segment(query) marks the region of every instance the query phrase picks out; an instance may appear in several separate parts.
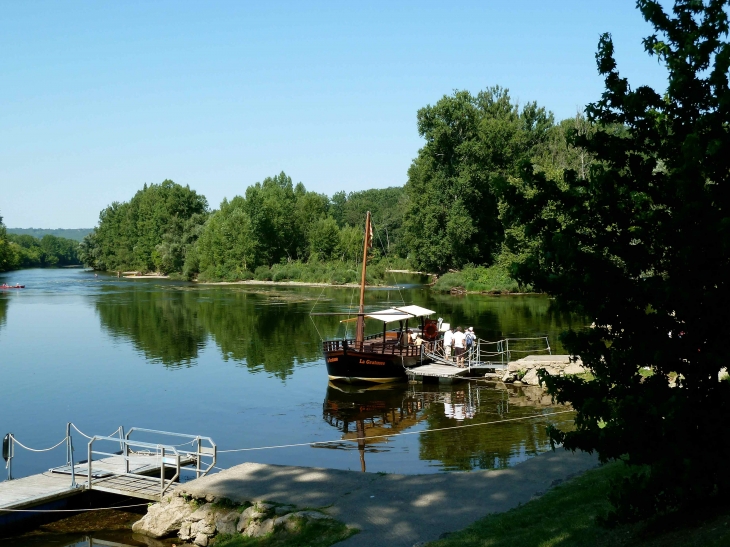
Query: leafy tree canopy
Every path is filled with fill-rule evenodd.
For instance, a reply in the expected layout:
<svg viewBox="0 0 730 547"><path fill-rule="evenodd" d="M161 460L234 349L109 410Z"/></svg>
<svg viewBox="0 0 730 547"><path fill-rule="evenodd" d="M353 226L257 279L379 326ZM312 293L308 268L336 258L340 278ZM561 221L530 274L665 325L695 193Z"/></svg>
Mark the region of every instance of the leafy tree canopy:
<svg viewBox="0 0 730 547"><path fill-rule="evenodd" d="M725 496L730 488L726 464L730 455L730 382L717 381L722 368L727 366L727 334L730 328L730 154L730 116L728 20L726 0L677 0L669 14L654 0L638 0L638 8L656 32L644 40L645 49L667 68L668 86L664 95L646 86L633 89L619 73L610 34L601 36L596 59L606 87L601 99L587 108L588 119L598 127L594 134L574 135L575 142L595 159L587 171L569 170L555 179L525 163L521 182L502 186L505 222L523 226L526 237L538 241L514 272L518 279L553 294L561 306L580 312L594 322L593 328L568 332L563 341L593 370L595 381L544 376L550 393L578 410L574 432L552 431L552 437L570 449L596 450L603 460L623 458L638 471L613 491L619 518L630 519ZM644 380L638 370L648 366L654 374ZM677 387L670 387L670 377L678 374Z"/></svg>

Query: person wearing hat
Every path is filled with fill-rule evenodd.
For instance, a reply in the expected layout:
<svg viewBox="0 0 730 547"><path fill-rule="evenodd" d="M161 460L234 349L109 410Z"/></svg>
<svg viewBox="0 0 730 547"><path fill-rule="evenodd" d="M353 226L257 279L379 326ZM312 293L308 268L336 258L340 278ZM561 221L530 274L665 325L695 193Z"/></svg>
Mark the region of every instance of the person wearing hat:
<svg viewBox="0 0 730 547"><path fill-rule="evenodd" d="M476 343L477 338L474 332L473 327L469 327L466 333L466 350L468 354L468 358L471 359L471 353Z"/></svg>

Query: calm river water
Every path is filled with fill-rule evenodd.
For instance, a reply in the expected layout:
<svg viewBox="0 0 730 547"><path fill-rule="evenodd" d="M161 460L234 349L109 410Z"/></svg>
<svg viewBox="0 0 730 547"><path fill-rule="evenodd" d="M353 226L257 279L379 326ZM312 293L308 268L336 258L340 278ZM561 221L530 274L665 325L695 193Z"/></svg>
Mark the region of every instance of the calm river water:
<svg viewBox="0 0 730 547"><path fill-rule="evenodd" d="M468 382L449 386L405 384L367 389L329 385L319 339L345 334L338 317L309 317L312 309L319 312L347 310L358 297L352 289L246 285L208 286L162 280L128 280L75 269L38 269L0 274L0 282L25 283L26 290L0 291L0 383L1 387L0 436L12 431L19 441L31 447L49 447L64 438L66 421L75 423L84 433L106 435L123 425L211 436L221 450L333 440L330 444L220 454L218 466L225 468L246 461L359 470L396 473L426 473L507 467L548 449L545 425L571 419L551 417L447 431L427 431L447 427L552 412L520 388L499 389L487 382ZM557 335L571 324L571 318L554 313L549 298L542 296L493 297L472 295L461 297L433 294L405 276L398 279L403 289L369 289L365 297L372 310L405 303L426 306L454 325L473 326L481 338L548 336L554 352L562 351ZM17 449L12 469L19 478L65 462L64 447L38 455ZM426 433L368 441L363 454L348 438L356 437L359 426L369 435L422 431ZM85 453L85 438L74 436L77 454Z"/></svg>

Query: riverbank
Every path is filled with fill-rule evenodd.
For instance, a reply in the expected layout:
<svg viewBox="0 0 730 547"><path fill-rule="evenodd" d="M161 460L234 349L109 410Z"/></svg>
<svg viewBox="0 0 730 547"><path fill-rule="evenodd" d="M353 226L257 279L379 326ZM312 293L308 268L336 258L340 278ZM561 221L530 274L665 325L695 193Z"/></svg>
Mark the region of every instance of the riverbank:
<svg viewBox="0 0 730 547"><path fill-rule="evenodd" d="M610 510L608 495L613 480L619 480L628 474L628 467L621 462L612 462L559 485L530 502L503 513L488 515L463 530L431 543L426 547L533 547L538 545L568 547L582 547L588 545L599 547L705 547L730 545L730 506L720 506L710 510L704 509L695 514L667 515L648 522L610 528L600 525L601 520Z"/></svg>
<svg viewBox="0 0 730 547"><path fill-rule="evenodd" d="M291 281L276 281L254 280L246 280L244 281L195 281L199 285L212 285L217 286L236 285L281 286L314 287L353 288L359 288L359 284L354 283L338 284ZM367 288L387 288L396 289L398 286L384 285L374 285Z"/></svg>
<svg viewBox="0 0 730 547"><path fill-rule="evenodd" d="M360 532L339 544L345 547L369 547L373 545L412 547L415 543L435 540L444 534L461 529L487 514L507 511L541 495L555 485L595 467L597 462L596 456L559 450L534 457L507 469L424 475L404 475L380 473L366 473L331 469L246 463L181 485L175 495L210 503L245 503L251 500L263 500L277 504L286 504L317 509Z"/></svg>

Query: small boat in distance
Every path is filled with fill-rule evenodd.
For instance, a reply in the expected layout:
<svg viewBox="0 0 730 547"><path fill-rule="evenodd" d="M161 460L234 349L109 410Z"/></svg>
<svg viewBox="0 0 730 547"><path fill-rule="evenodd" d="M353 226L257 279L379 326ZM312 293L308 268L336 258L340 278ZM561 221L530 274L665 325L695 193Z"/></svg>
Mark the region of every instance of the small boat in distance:
<svg viewBox="0 0 730 547"><path fill-rule="evenodd" d="M14 285L2 284L1 286L0 284L0 289L21 289L25 288L25 285L16 284Z"/></svg>
<svg viewBox="0 0 730 547"><path fill-rule="evenodd" d="M327 340L323 342L323 351L330 380L352 383L366 382L373 383L382 383L402 381L407 378L406 369L415 365L427 362L423 347L437 338L439 333L437 321L427 318L436 312L415 305L398 307L364 313L364 301L367 255L372 239L371 216L368 210L366 219L359 307L357 317L356 337L352 339ZM382 322L382 331L368 336L364 335L366 318ZM408 320L414 320L418 327L413 329L421 332L423 344L415 344L409 335ZM388 330L388 324L398 323L399 329Z"/></svg>

